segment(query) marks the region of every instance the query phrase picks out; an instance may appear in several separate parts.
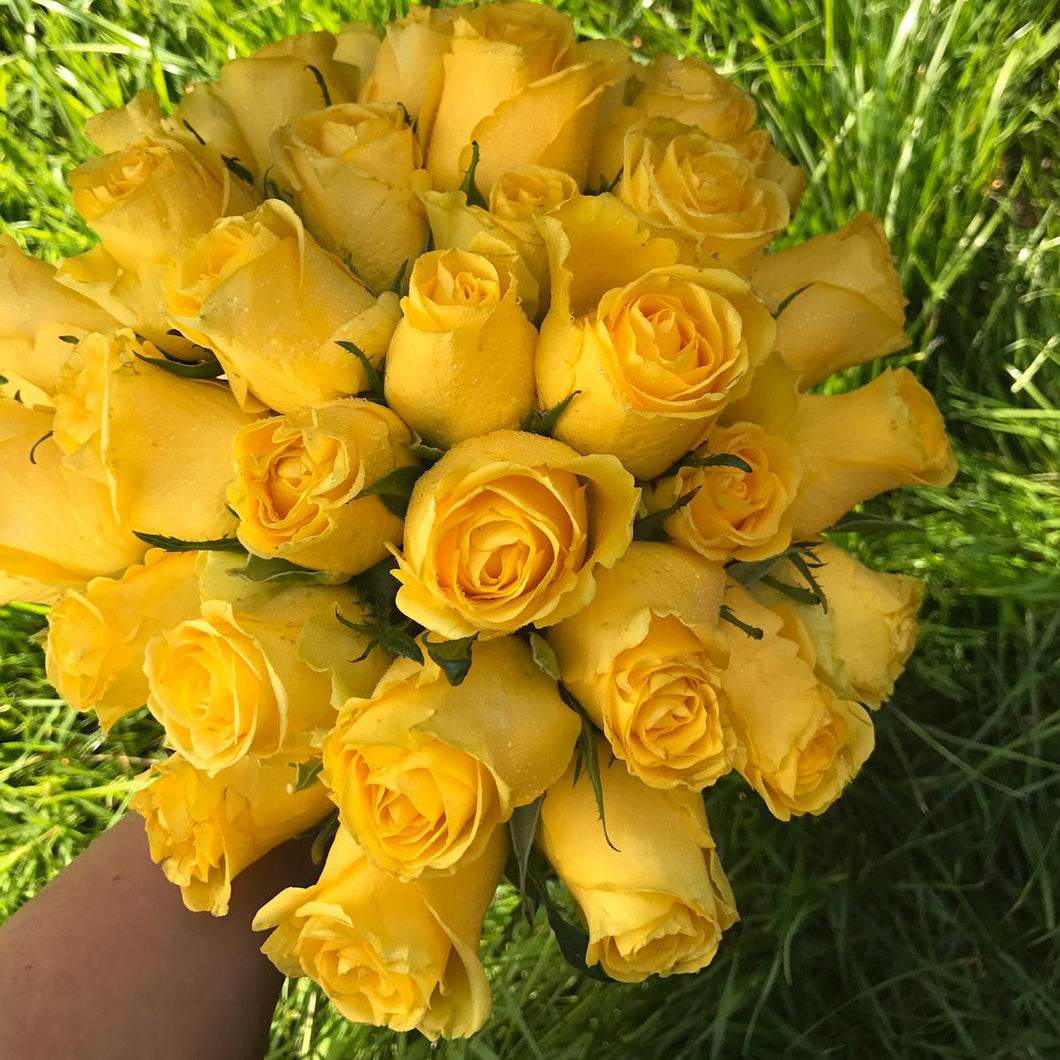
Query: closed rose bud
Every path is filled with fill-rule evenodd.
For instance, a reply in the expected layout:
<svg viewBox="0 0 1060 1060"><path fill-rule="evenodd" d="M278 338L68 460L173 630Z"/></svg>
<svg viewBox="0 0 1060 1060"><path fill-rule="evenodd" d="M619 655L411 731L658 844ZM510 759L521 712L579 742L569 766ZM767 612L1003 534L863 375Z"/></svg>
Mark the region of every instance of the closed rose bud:
<svg viewBox="0 0 1060 1060"><path fill-rule="evenodd" d="M457 8L435 8L412 4L406 17L387 23L374 68L363 84L360 94L361 103L385 102L403 104L414 120L418 118L429 88L435 91L442 75L441 62L450 47L454 19L462 12Z"/></svg>
<svg viewBox="0 0 1060 1060"><path fill-rule="evenodd" d="M264 760L246 759L211 776L197 769L177 754L150 769L150 782L132 797L129 807L144 818L151 857L171 882L180 887L185 907L194 912L209 912L215 916L227 916L233 879L270 850L307 829L327 814L329 802L319 782L299 791L293 791L297 777L295 760L282 756Z"/></svg>
<svg viewBox="0 0 1060 1060"><path fill-rule="evenodd" d="M146 647L145 668L150 690L148 708L165 729L168 744L196 767L212 775L247 757L266 758L278 754L310 754L336 719L332 701L333 683L367 695L388 662L377 650L363 656L369 641L339 622L338 613L351 623L363 622L363 613L352 588L309 585L276 586L269 583L249 583L228 572L236 561L222 553L208 553L200 563L201 614L157 634Z"/></svg>
<svg viewBox="0 0 1060 1060"><path fill-rule="evenodd" d="M93 301L57 282L55 267L24 253L10 236L0 235L0 331L0 374L10 380L26 381L50 398L72 346L59 336L72 336L79 339L89 332L111 330L117 322Z"/></svg>
<svg viewBox="0 0 1060 1060"><path fill-rule="evenodd" d="M453 23L448 50L441 56L439 96L428 134L427 167L438 188L458 187L471 159L471 142L479 144L480 160L475 182L482 193L487 195L500 174L516 165L531 163L559 168L571 174L580 185L586 178L594 124L609 89L627 79L631 67L626 50L613 42L575 45L573 24L567 16L544 6L516 1L462 9Z"/></svg>
<svg viewBox="0 0 1060 1060"><path fill-rule="evenodd" d="M881 493L905 485L945 486L953 481L958 468L942 417L931 395L906 368L886 371L864 387L841 395L801 395L788 440L804 470L793 514L793 535L804 538L830 526L853 506Z"/></svg>
<svg viewBox="0 0 1060 1060"><path fill-rule="evenodd" d="M552 307L542 326L536 361L538 396L541 407L552 407L576 393L556 423L553 434L582 452L605 452L617 456L633 475L644 480L658 475L700 441L727 403L747 389L753 367L764 359L772 344L774 327L770 314L741 277L725 269L675 265L633 272L632 280L607 290L602 279L615 266L602 264L613 248L594 246L599 206L583 207L580 199L542 220L552 264ZM624 242L636 247L640 231L634 221ZM631 263L647 254L650 244L624 258ZM669 246L677 254L678 246L662 240L655 253Z"/></svg>
<svg viewBox="0 0 1060 1060"><path fill-rule="evenodd" d="M142 557L147 547L116 519L108 487L92 477L67 466L62 450L51 435L55 423L51 412L31 409L10 399L0 398L0 493L5 503L5 515L0 524L0 571L53 584L80 585L96 576L117 574Z"/></svg>
<svg viewBox="0 0 1060 1060"><path fill-rule="evenodd" d="M728 455L736 457L750 466L750 472L726 464L703 467L687 464L672 475L657 481L647 500L649 512L666 509L692 492L692 498L665 521L665 531L673 541L711 560L760 560L784 551L791 542L792 510L801 477L801 468L792 449L783 438L771 434L755 423L737 423L714 428L705 445L691 455L691 460Z"/></svg>
<svg viewBox="0 0 1060 1060"><path fill-rule="evenodd" d="M223 166L210 167L203 152L196 154L179 139L153 135L82 164L69 175L75 208L101 239L103 247L123 269L136 269L143 264L165 261L192 238L208 230L217 219L228 214L242 214L261 201L257 191L231 175Z"/></svg>
<svg viewBox="0 0 1060 1060"><path fill-rule="evenodd" d="M272 145L278 173L292 190L305 223L321 244L343 257L374 291L389 288L403 263L411 263L424 248L427 232L426 214L415 193L430 186L430 179L421 167L419 144L405 114L397 104L341 104L303 114L275 133Z"/></svg>
<svg viewBox="0 0 1060 1060"><path fill-rule="evenodd" d="M376 299L337 257L323 250L305 231L295 211L279 200L270 200L249 216L222 219L172 264L167 285L167 309L174 322L190 338L216 352L238 401L244 405L250 395L279 412L293 411L367 389L366 373L358 357L338 345L339 340L353 343L374 363L384 355L399 314L398 297L389 291Z"/></svg>
<svg viewBox="0 0 1060 1060"><path fill-rule="evenodd" d="M350 21L335 36L335 47L331 57L334 62L356 67L362 87L373 71L382 41L379 32L370 21Z"/></svg>
<svg viewBox="0 0 1060 1060"><path fill-rule="evenodd" d="M737 585L729 585L724 601L737 620L763 631L759 640L727 621L723 626L730 653L729 664L723 674L723 686L728 694L744 754L740 772L765 801L772 814L782 820L802 814L823 814L858 772L874 747L874 729L866 710L855 701L841 698L815 675L816 657L811 641L789 600L770 610Z"/></svg>
<svg viewBox="0 0 1060 1060"><path fill-rule="evenodd" d="M253 554L276 557L315 569L358 574L387 555L387 543L400 543L403 521L388 510L378 496L357 496L397 468L415 463L406 447L412 438L406 426L386 407L353 397L316 406L305 411L251 422L236 435L232 450L236 476L228 489L228 502L239 519L238 538Z"/></svg>
<svg viewBox="0 0 1060 1060"><path fill-rule="evenodd" d="M61 260L55 276L59 283L95 303L115 321L101 331L118 326L128 328L174 358L195 361L203 355L188 339L175 331L165 314L163 296L167 265L165 261L143 263L132 269L123 269L102 244L97 244L89 250L72 258Z"/></svg>
<svg viewBox="0 0 1060 1060"><path fill-rule="evenodd" d="M816 542L812 550L822 565L812 571L827 602L827 607L796 603L793 608L813 644L818 675L840 695L875 709L891 696L894 686L914 648L918 631L916 616L923 594L923 584L912 576L874 572L844 550L828 542ZM770 606L793 603L771 587L758 583L753 590L755 597ZM773 573L790 584L802 584L786 561Z"/></svg>
<svg viewBox="0 0 1060 1060"><path fill-rule="evenodd" d="M910 344L904 332L904 297L881 220L870 213L861 212L842 229L766 256L756 264L751 280L769 298L786 305L777 317L777 348L787 363L803 372L801 384L805 388L836 371L902 350Z"/></svg>
<svg viewBox="0 0 1060 1060"><path fill-rule="evenodd" d="M417 259L410 278L408 295L402 300L403 318L396 329L387 354L385 394L389 405L428 442L445 446L504 428L516 429L534 407L534 354L537 332L519 305L513 277L498 270L488 258L464 251L446 250L427 253Z"/></svg>
<svg viewBox="0 0 1060 1060"><path fill-rule="evenodd" d="M469 1037L487 1021L491 1004L490 986L477 955L483 918L500 879L507 848L503 829L496 829L482 855L445 878L404 882L378 869L348 833L340 827L318 881L309 888L286 888L256 914L254 930L275 929L261 949L286 977L309 977L318 984L341 1014L352 1022L386 1027L397 1032L417 1030L430 1040Z"/></svg>
<svg viewBox="0 0 1060 1060"><path fill-rule="evenodd" d="M106 155L121 150L134 141L159 134L162 130L162 117L158 97L152 90L144 88L137 93L121 107L106 110L88 117L84 125L85 134L99 150Z"/></svg>
<svg viewBox="0 0 1060 1060"><path fill-rule="evenodd" d="M552 865L573 896L585 919L589 938L585 960L621 982L639 982L654 974L665 976L697 972L713 961L723 933L738 920L732 891L722 869L699 794L683 790L663 791L649 787L616 764L607 766L607 747L598 741L602 795L607 821L607 837L600 820L592 783L584 768L576 782L573 767L549 789L542 804L539 842Z"/></svg>
<svg viewBox="0 0 1060 1060"><path fill-rule="evenodd" d="M359 79L356 69L332 58L336 43L334 34L319 32L292 36L269 44L248 57L232 60L224 64L210 93L223 103L232 117L247 147L247 156L238 160L247 169L261 178L273 162L270 142L273 133L302 114L320 109L329 103L345 103L355 100ZM325 82L322 88L317 75Z"/></svg>
<svg viewBox="0 0 1060 1060"><path fill-rule="evenodd" d="M439 666L428 658L422 666L407 659L396 660L369 698L348 700L324 747L324 780L338 806L341 821L380 868L403 878L448 874L482 855L497 825L507 821L517 807L529 804L562 774L571 758L580 727L578 717L561 699L556 683L534 663L530 650L521 639L506 637L473 644L470 669L460 685L450 685Z"/></svg>
<svg viewBox="0 0 1060 1060"><path fill-rule="evenodd" d="M597 575L598 593L584 609L548 630L547 637L557 656L562 681L604 733L614 753L633 774L652 787L671 788L681 785L696 790L712 784L734 766L738 746L720 676L728 654L716 625L725 580L722 567L669 544L634 542L614 567Z"/></svg>
<svg viewBox="0 0 1060 1060"><path fill-rule="evenodd" d="M403 552L394 575L402 583L396 605L405 614L441 636L455 640L481 631L494 636L531 624L541 627L553 624L581 609L594 596L596 569L613 565L629 546L639 493L631 476L614 457L600 454L582 456L558 441L529 433L501 431L454 445L416 484L406 516Z"/></svg>
<svg viewBox="0 0 1060 1060"><path fill-rule="evenodd" d="M152 549L141 564L132 565L118 578L94 578L85 589L69 591L49 613L45 658L48 679L66 702L76 710L95 710L103 729L108 730L117 720L146 703L149 688L143 667L146 644L156 633L198 613L199 597L195 553L168 553Z"/></svg>
<svg viewBox="0 0 1060 1060"><path fill-rule="evenodd" d="M203 540L222 536L235 529L235 519L225 507L225 491L232 477L231 450L236 432L253 418L240 410L227 387L214 381L181 379L142 359L163 357L150 343L140 342L131 331L121 330L104 335L92 334L72 348L55 393L55 437L70 464L95 477L110 490L115 513L123 525L140 532L158 533L187 540Z"/></svg>
<svg viewBox="0 0 1060 1060"><path fill-rule="evenodd" d="M703 251L734 260L745 259L764 248L790 221L788 197L777 183L756 176L753 165L734 147L712 139L700 131L669 119L655 118L632 125L624 137L622 177L616 190L617 196L644 217L657 224L674 227L694 236Z"/></svg>

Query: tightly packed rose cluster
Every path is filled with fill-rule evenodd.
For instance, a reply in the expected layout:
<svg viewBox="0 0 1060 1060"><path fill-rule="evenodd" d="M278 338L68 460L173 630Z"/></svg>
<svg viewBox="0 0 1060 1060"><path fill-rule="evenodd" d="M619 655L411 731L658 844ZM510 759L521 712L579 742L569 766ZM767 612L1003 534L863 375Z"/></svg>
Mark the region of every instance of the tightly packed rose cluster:
<svg viewBox="0 0 1060 1060"><path fill-rule="evenodd" d="M582 936L574 960L617 981L697 971L707 965L738 913L705 814L713 784L737 772L780 820L829 808L873 750L873 719L913 649L921 585L909 576L874 572L823 536L860 502L903 485L946 486L957 469L936 404L907 368L884 369L860 389L808 389L834 372L904 349L902 294L880 220L862 212L839 231L770 253L798 206L804 179L757 123L755 100L702 61L660 55L645 64L616 41L577 40L571 20L549 7L514 1L413 11L380 34L367 24L288 38L224 65L216 81L192 84L169 114L149 91L86 122L99 154L70 173L73 203L99 242L54 268L0 239L0 564L9 598L52 599L47 671L63 698L107 727L146 703L168 748L134 796L154 857L191 909L225 915L234 877L268 849L321 823L329 848L314 886L284 890L257 913L265 952L286 975L312 977L347 1018L445 1038L471 1035L488 1018L491 991L477 953L483 917L503 873Z"/></svg>

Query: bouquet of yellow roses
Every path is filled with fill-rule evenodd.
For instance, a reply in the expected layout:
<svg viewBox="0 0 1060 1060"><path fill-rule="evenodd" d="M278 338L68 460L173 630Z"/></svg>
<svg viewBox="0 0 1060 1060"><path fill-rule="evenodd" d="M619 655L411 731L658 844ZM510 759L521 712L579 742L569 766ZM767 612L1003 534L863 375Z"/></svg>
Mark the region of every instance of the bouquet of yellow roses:
<svg viewBox="0 0 1060 1060"><path fill-rule="evenodd" d="M804 178L757 125L754 100L703 62L662 55L642 64L618 41L577 41L570 19L547 6L513 1L413 11L380 34L367 24L288 38L225 65L214 82L191 84L171 114L148 91L86 123L100 153L70 174L74 205L100 242L54 268L0 239L0 564L8 597L59 599L49 618L47 673L73 708L95 711L104 730L146 702L170 754L151 768L131 804L145 819L152 855L192 909L224 916L239 871L290 837L317 828L322 867L313 887L283 890L256 915L268 955L286 975L314 978L347 1018L442 1037L470 1036L488 1017L491 993L477 952L483 916L503 874L549 917L567 957L588 974L628 981L704 968L738 914L705 815L717 780L737 771L779 819L825 811L873 750L872 712L886 700L914 645L921 586L913 577L873 572L821 534L866 528L854 507L900 485L947 485L957 469L938 408L907 368L886 369L858 390L810 393L829 374L904 349L903 297L880 220L862 213L837 232L769 253L799 204Z"/></svg>

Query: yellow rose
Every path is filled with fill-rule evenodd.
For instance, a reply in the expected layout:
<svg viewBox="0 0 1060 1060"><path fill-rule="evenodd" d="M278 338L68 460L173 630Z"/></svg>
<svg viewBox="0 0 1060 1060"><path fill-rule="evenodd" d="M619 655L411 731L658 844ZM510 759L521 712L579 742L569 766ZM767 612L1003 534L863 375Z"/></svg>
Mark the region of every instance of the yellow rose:
<svg viewBox="0 0 1060 1060"><path fill-rule="evenodd" d="M636 983L655 973L662 976L696 972L712 962L723 932L738 919L732 892L721 866L699 794L680 789L665 791L652 788L614 764L600 770L610 847L600 823L593 788L584 770L577 783L572 783L573 769L550 787L542 804L539 843L580 907L588 929L587 965L598 965L613 979ZM605 745L597 752L602 764L608 760Z"/></svg>
<svg viewBox="0 0 1060 1060"><path fill-rule="evenodd" d="M224 100L216 82L191 82L186 87L180 101L168 120L163 118L163 126L175 133L191 134L197 141L202 140L210 151L238 162L246 167L251 166L252 152L233 113ZM322 100L318 89L316 100Z"/></svg>
<svg viewBox="0 0 1060 1060"><path fill-rule="evenodd" d="M84 125L85 134L98 149L105 155L119 151L132 142L155 135L162 131L162 116L158 96L147 88L141 90L122 106L104 111L86 118Z"/></svg>
<svg viewBox="0 0 1060 1060"><path fill-rule="evenodd" d="M767 297L780 303L790 299L778 317L776 346L787 363L803 372L801 384L805 388L836 371L899 351L910 345L904 330L904 296L881 220L863 211L840 230L763 257L755 266L751 281Z"/></svg>
<svg viewBox="0 0 1060 1060"><path fill-rule="evenodd" d="M596 120L608 89L625 81L631 68L626 50L615 42L574 43L574 27L569 17L546 6L515 0L462 9L453 22L447 50L441 57L436 102L427 113L427 166L437 187L456 188L470 162L472 141L481 149L475 184L486 196L501 173L517 165L533 163L565 170L581 185L585 181Z"/></svg>
<svg viewBox="0 0 1060 1060"><path fill-rule="evenodd" d="M130 566L119 579L95 577L83 591L70 590L50 612L45 654L48 679L71 708L84 711L94 709L105 732L121 717L147 703L148 686L143 667L146 644L160 630L174 626L199 612L199 599L195 553L168 553L152 549L142 563Z"/></svg>
<svg viewBox="0 0 1060 1060"><path fill-rule="evenodd" d="M382 41L378 31L371 22L360 20L348 22L336 35L334 52L331 57L334 62L356 67L359 73L362 85L374 69Z"/></svg>
<svg viewBox="0 0 1060 1060"><path fill-rule="evenodd" d="M430 179L421 167L420 147L400 105L378 104L340 104L304 114L274 134L272 145L279 175L292 190L302 218L321 244L343 257L374 291L389 288L403 263L411 263L424 248L427 234L427 219L415 192L430 186Z"/></svg>
<svg viewBox="0 0 1060 1060"><path fill-rule="evenodd" d="M419 256L411 273L408 295L402 299L403 319L397 326L387 354L385 391L387 402L410 427L431 443L446 446L502 428L515 429L535 407L534 355L537 332L520 307L513 277L500 271L487 257L459 250L438 250Z"/></svg>
<svg viewBox="0 0 1060 1060"><path fill-rule="evenodd" d="M736 260L745 258L764 248L790 221L788 197L777 183L757 177L753 166L735 147L712 139L699 130L668 119L658 118L633 124L624 137L622 176L616 190L617 196L644 217L658 224L670 226L694 235L703 251Z"/></svg>
<svg viewBox="0 0 1060 1060"><path fill-rule="evenodd" d="M7 575L0 572L0 604L17 603L35 603L50 607L57 605L65 594L66 590L59 586L55 586L33 579Z"/></svg>
<svg viewBox="0 0 1060 1060"><path fill-rule="evenodd" d="M752 98L733 82L721 75L705 61L690 57L680 58L662 53L654 57L650 65L637 71L637 80L643 86L633 99L633 104L648 117L670 118L689 126L696 126L714 140L731 141L753 130L757 117L757 108Z"/></svg>
<svg viewBox="0 0 1060 1060"><path fill-rule="evenodd" d="M539 626L552 625L582 608L594 595L596 569L613 565L629 546L639 494L632 478L615 458L605 455L581 456L561 442L531 434L501 431L455 445L417 482L406 517L403 554L394 575L402 584L396 603L402 612L443 637L455 639L482 631L494 635L515 630L529 623Z"/></svg>
<svg viewBox="0 0 1060 1060"><path fill-rule="evenodd" d="M0 496L4 497L5 511L0 524L0 572L56 584L77 585L98 575L118 573L142 557L147 547L117 521L107 486L65 465L64 455L51 434L54 424L52 413L31 409L10 399L0 398Z"/></svg>
<svg viewBox="0 0 1060 1060"><path fill-rule="evenodd" d="M442 75L441 59L450 48L453 20L468 9L467 5L450 8L435 8L413 4L404 18L389 22L371 74L366 79L359 94L361 103L381 102L402 103L413 119L418 119L426 96L431 96L430 106L433 110Z"/></svg>
<svg viewBox="0 0 1060 1060"><path fill-rule="evenodd" d="M584 609L548 630L547 638L556 653L562 681L604 733L614 753L633 774L652 787L671 788L680 785L699 791L733 768L738 745L719 677L728 655L716 627L725 578L721 567L668 544L634 542L614 567L597 575L598 593Z"/></svg>
<svg viewBox="0 0 1060 1060"><path fill-rule="evenodd" d="M324 746L324 781L339 808L340 820L380 868L403 878L449 874L482 855L498 825L508 820L516 808L532 802L567 769L580 728L578 715L563 703L556 685L534 662L529 648L519 638L507 637L473 644L470 672L459 685L451 686L439 667L429 658L423 666L404 658L394 662L370 697L348 700Z"/></svg>
<svg viewBox="0 0 1060 1060"><path fill-rule="evenodd" d="M148 342L141 343L131 331L122 330L103 335L94 333L72 348L55 393L55 438L72 466L99 479L110 491L116 517L130 530L163 534L186 540L205 540L223 536L235 528L235 519L225 507L225 490L232 477L231 450L235 433L252 419L240 410L227 387L213 381L181 379L141 359L163 356Z"/></svg>
<svg viewBox="0 0 1060 1060"><path fill-rule="evenodd" d="M345 685L368 694L388 660L377 651L354 663L368 642L339 623L336 611L351 622L363 622L363 613L351 588L298 585L278 588L268 583L252 584L222 573L236 563L232 556L205 554L200 614L156 635L145 648L145 671L150 689L148 708L165 729L168 744L195 766L212 775L248 756L266 758L279 753L308 754L335 722L336 712L332 702L332 670L341 671Z"/></svg>
<svg viewBox="0 0 1060 1060"><path fill-rule="evenodd" d="M359 359L336 343L350 341L375 363L384 355L399 314L397 295L387 291L376 300L336 257L320 248L305 231L295 211L279 200L270 200L246 218L223 218L173 263L167 285L167 309L177 327L193 340L214 350L241 405L251 393L268 407L284 413L365 390L366 373Z"/></svg>
<svg viewBox="0 0 1060 1060"><path fill-rule="evenodd" d="M270 850L313 825L327 813L329 802L319 782L301 791L293 790L297 776L294 760L282 756L264 760L246 759L212 776L198 770L177 754L149 769L150 782L130 799L130 807L144 818L152 860L160 865L168 880L180 887L185 906L193 912L209 911L213 916L227 916L233 878Z"/></svg>
<svg viewBox="0 0 1060 1060"><path fill-rule="evenodd" d="M419 194L428 214L434 246L439 249L452 248L481 254L490 259L499 271L510 272L515 279L521 306L530 320L536 321L548 307L549 271L547 252L536 218L552 212L578 195L578 186L568 173L542 166L524 165L501 174L490 193L489 210L467 204L467 196L461 191L442 192L430 191Z"/></svg>
<svg viewBox="0 0 1060 1060"><path fill-rule="evenodd" d="M89 250L72 258L61 260L56 273L57 282L93 302L110 317L111 324L96 330L105 331L115 327L126 327L176 359L197 361L203 354L187 338L173 329L164 312L163 290L167 269L166 262L143 263L134 269L123 269L102 244L97 244Z"/></svg>
<svg viewBox="0 0 1060 1060"><path fill-rule="evenodd" d="M233 448L235 478L228 489L228 502L239 519L238 538L250 551L260 556L276 556L310 568L357 574L387 556L387 544L401 541L402 520L391 513L377 496L357 497L360 492L400 466L415 463L405 446L412 440L408 429L389 408L353 397L320 405L301 412L251 422L236 435Z"/></svg>
<svg viewBox="0 0 1060 1060"><path fill-rule="evenodd" d="M429 1039L469 1037L485 1023L492 1005L489 984L477 954L482 922L502 872L506 851L503 829L497 829L483 855L447 878L405 882L379 870L344 829L339 830L317 883L308 888L287 888L260 910L254 921L254 930L275 929L261 949L286 977L308 976L321 987L341 1014L350 1021L384 1026L399 1032L418 1030Z"/></svg>
<svg viewBox="0 0 1060 1060"><path fill-rule="evenodd" d="M117 324L112 317L89 299L68 289L56 281L55 267L24 253L9 235L0 235L0 334L0 374L12 382L27 382L50 397L58 380L61 368L72 347L59 336L72 336L79 339L89 332L109 330Z"/></svg>
<svg viewBox="0 0 1060 1060"><path fill-rule="evenodd" d="M731 661L722 676L746 756L740 771L778 819L787 820L794 815L823 813L855 776L875 746L871 718L856 701L841 698L815 675L816 656L810 638L790 602L770 610L738 586L730 586L724 600L738 620L762 630L763 636L757 640L733 624L724 623Z"/></svg>
<svg viewBox="0 0 1060 1060"><path fill-rule="evenodd" d="M775 148L770 130L757 128L731 141L731 145L748 161L752 164L757 178L775 183L780 186L788 200L791 214L798 208L805 190L806 179L804 170L791 162Z"/></svg>
<svg viewBox="0 0 1060 1060"><path fill-rule="evenodd" d="M744 460L751 468L750 472L724 465L703 467L683 466L673 475L658 481L647 500L649 512L671 507L678 499L694 491L692 499L667 519L664 528L669 537L684 547L718 562L734 559L743 561L760 560L785 550L791 542L792 509L801 478L801 466L785 439L771 434L755 423L740 422L715 428L695 457L729 454Z"/></svg>
<svg viewBox="0 0 1060 1060"><path fill-rule="evenodd" d="M923 594L923 583L911 576L874 572L844 550L826 541L814 544L814 553L824 564L813 573L826 597L827 608L796 603L794 609L814 647L818 675L843 698L857 700L874 710L892 695L894 686L914 648L918 630L916 616ZM752 589L756 598L772 607L792 601L760 582ZM791 584L801 584L797 575L784 577L785 565L772 573Z"/></svg>
<svg viewBox="0 0 1060 1060"><path fill-rule="evenodd" d="M269 44L249 56L225 63L209 93L228 110L247 149L246 155L238 158L245 167L261 177L273 162L270 142L273 133L304 113L319 110L328 103L347 103L356 99L359 77L356 68L333 59L337 39L331 33L318 32L292 36ZM196 130L209 141L211 136L196 126ZM325 85L323 89L317 78L318 73Z"/></svg>
<svg viewBox="0 0 1060 1060"><path fill-rule="evenodd" d="M161 263L192 238L208 230L219 217L247 212L261 200L256 190L230 174L224 166L208 167L203 151L195 153L179 139L152 134L112 153L91 159L75 169L69 176L75 208L100 238L105 249L122 269L135 269L144 263Z"/></svg>
<svg viewBox="0 0 1060 1060"><path fill-rule="evenodd" d="M541 330L536 366L539 403L551 408L578 391L553 428L555 436L583 452L605 452L616 456L640 479L655 477L699 442L728 401L746 389L752 368L770 352L775 327L767 310L738 275L724 269L671 265L634 274L623 285L597 292L601 283L579 278L578 270L584 267L592 276L603 268L589 260L595 217L576 201L568 205L587 217L565 208L543 222L552 265L552 304Z"/></svg>
<svg viewBox="0 0 1060 1060"><path fill-rule="evenodd" d="M886 370L872 382L846 394L830 396L805 394L800 397L789 440L804 471L793 514L793 534L800 539L830 526L850 508L878 494L905 485L947 486L958 472L956 458L946 434L944 421L930 393L919 383L908 369Z"/></svg>

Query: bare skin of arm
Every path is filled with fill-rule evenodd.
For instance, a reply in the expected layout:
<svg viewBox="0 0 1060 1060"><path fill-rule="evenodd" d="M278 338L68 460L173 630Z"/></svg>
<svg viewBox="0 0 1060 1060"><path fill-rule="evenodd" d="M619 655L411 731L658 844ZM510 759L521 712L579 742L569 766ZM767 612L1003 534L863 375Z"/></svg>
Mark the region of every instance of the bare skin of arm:
<svg viewBox="0 0 1060 1060"><path fill-rule="evenodd" d="M231 912L224 919L185 910L178 890L150 860L142 820L132 814L109 830L0 928L0 1056L24 1060L236 1060L263 1060L272 1011L283 979L258 949L265 936L251 932L251 920L260 906L286 886L309 884L314 873L307 842L285 843L234 880Z"/></svg>

